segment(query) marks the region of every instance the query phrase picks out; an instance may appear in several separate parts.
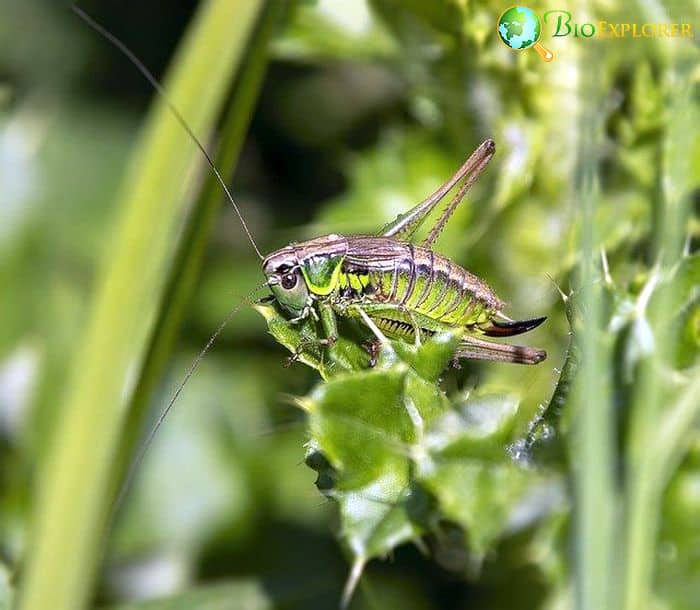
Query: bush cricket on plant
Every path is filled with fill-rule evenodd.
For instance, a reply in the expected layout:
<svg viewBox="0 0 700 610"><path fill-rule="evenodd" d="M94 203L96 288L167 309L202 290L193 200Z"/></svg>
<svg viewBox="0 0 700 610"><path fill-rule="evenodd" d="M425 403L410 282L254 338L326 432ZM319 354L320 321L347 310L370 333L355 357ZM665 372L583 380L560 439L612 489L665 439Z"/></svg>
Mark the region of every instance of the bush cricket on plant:
<svg viewBox="0 0 700 610"><path fill-rule="evenodd" d="M515 336L539 326L546 318L512 321L502 313L504 304L481 279L431 248L454 211L495 153L495 143L488 138L472 154L453 176L425 200L387 225L376 235L326 235L279 249L263 259L263 270L276 302L291 316L291 323L312 316L321 322L325 335L323 342L332 345L337 338L337 316L355 318L393 338L412 339L463 326L466 334L454 357L535 365L545 359L546 353L541 349L497 343L480 338ZM409 242L416 230L453 187L461 182L457 192L419 246Z"/></svg>
<svg viewBox="0 0 700 610"><path fill-rule="evenodd" d="M286 314L291 325L310 318L320 323L325 337L318 342L329 350L338 338L337 317L354 319L368 327L376 337L368 346L370 366L375 366L378 352L385 338L420 341L421 337L456 328L464 328L465 334L455 353L455 361L461 358L535 365L546 358L546 351L531 347L497 343L483 337L510 337L532 330L545 321L544 317L514 322L503 313L504 304L485 282L448 258L433 251L433 245L455 210L495 153L495 142L488 138L473 152L453 176L423 201L385 226L375 235L326 235L298 243L292 243L263 257L230 191L207 150L169 99L160 83L130 49L78 7L73 5L74 12L122 53L148 80L201 152L238 217L255 252L261 260L265 282L258 288L269 287L272 293L266 300L275 301ZM197 367L226 324L239 309L240 305L234 308L214 333L194 361L148 435L127 476L116 503L120 504L134 474L157 431ZM457 190L421 244L410 242L418 228L456 186Z"/></svg>

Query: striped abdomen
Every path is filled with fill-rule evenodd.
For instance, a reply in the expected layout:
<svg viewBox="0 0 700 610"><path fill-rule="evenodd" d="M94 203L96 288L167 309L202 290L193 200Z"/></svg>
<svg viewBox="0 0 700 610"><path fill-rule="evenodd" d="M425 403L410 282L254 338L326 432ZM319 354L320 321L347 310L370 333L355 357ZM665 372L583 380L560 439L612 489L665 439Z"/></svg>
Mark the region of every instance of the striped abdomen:
<svg viewBox="0 0 700 610"><path fill-rule="evenodd" d="M348 237L348 250L341 274L341 290L361 293L367 300L404 306L407 310L419 313L437 321L452 325L471 325L485 323L504 306L491 289L477 277L443 256L425 248L383 237Z"/></svg>

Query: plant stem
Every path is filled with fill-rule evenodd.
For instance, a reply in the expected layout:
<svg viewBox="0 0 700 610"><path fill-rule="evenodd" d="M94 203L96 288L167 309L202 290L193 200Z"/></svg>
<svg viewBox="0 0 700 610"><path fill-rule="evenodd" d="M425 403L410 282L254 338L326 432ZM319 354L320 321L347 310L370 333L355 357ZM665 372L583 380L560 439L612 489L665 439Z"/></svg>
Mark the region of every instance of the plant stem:
<svg viewBox="0 0 700 610"><path fill-rule="evenodd" d="M602 339L600 328L601 311L600 292L595 284L595 262L599 256L595 220L597 192L597 167L600 144L602 99L599 90L600 85L590 70L583 70L582 97L587 101L581 117L581 139L578 167L577 199L582 208L582 331L581 336L582 361L577 383L576 418L571 460L574 467L576 542L575 546L576 584L576 603L579 610L611 610L610 597L613 550L612 531L615 497L613 477L613 416L607 380L609 354ZM594 51L582 51L584 61L595 61L586 54Z"/></svg>
<svg viewBox="0 0 700 610"><path fill-rule="evenodd" d="M630 425L630 438L627 457L626 542L623 605L624 610L637 610L649 605L653 589L654 561L663 493L670 477L686 446L687 435L697 414L699 382L695 380L671 410L664 407L667 393L663 370L669 370L672 349L666 329L669 305L674 299L670 291L662 291L653 308L638 313L646 318L654 331L655 350L640 367L639 384L636 389ZM682 254L683 231L689 210L686 194L691 185L688 150L692 147L693 128L692 117L687 110L691 105L690 77L672 72L669 89L675 92L664 150L664 170L660 176L663 196L663 221L656 229L655 242L660 245L656 254L658 267L653 273L660 274L669 270Z"/></svg>

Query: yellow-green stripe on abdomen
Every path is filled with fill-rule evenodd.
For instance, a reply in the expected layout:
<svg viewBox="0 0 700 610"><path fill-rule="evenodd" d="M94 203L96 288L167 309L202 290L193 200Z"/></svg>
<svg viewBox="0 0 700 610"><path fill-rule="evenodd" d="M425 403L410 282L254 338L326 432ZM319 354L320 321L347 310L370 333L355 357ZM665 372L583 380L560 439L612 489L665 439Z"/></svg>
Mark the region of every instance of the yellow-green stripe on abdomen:
<svg viewBox="0 0 700 610"><path fill-rule="evenodd" d="M371 300L403 306L408 311L413 311L440 322L455 326L480 324L489 320L502 306L495 294L482 282L472 274L440 255L418 247L412 247L408 250L412 256L400 257L391 268L370 269L361 280L368 279L363 289Z"/></svg>

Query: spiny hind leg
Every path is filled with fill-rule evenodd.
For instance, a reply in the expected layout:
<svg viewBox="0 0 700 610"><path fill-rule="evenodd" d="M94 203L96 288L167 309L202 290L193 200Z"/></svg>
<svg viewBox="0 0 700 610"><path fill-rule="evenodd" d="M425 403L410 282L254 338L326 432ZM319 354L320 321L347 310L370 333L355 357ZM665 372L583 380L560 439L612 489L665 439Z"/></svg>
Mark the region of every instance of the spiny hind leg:
<svg viewBox="0 0 700 610"><path fill-rule="evenodd" d="M472 336L466 336L459 345L455 355L456 359L464 358L468 359L504 362L520 364L536 364L546 359L547 355L545 351L541 349L525 346L506 344L501 344L489 341Z"/></svg>
<svg viewBox="0 0 700 610"><path fill-rule="evenodd" d="M427 219L431 212L443 199L456 184L463 182L452 200L433 227L423 244L429 247L435 240L459 203L462 201L466 192L482 172L495 152L495 144L492 139L487 139L475 150L451 178L423 201L407 212L399 215L396 219L382 228L380 235L399 239L408 240L412 237L418 227Z"/></svg>

